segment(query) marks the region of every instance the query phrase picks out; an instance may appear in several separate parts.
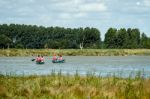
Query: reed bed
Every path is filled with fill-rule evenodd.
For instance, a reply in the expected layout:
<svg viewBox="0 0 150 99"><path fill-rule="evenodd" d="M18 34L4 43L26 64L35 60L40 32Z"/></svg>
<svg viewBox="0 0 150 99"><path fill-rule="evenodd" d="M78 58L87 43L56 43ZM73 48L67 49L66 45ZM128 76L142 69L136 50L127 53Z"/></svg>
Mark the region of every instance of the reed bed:
<svg viewBox="0 0 150 99"><path fill-rule="evenodd" d="M84 50L76 49L0 49L0 56L35 56L39 54L42 55L46 56L53 55L54 53L58 54L62 54L68 56L121 56L136 55L150 55L150 49L82 49Z"/></svg>
<svg viewBox="0 0 150 99"><path fill-rule="evenodd" d="M49 75L38 76L36 75L26 76L22 76L0 75L0 99L150 99L150 78L144 78L138 73L136 74L138 75L133 78L129 77L127 78L123 78L114 76L106 77L96 76L92 73L89 73L85 76L81 76L77 73L73 75L63 75L60 70L60 72L56 73L54 71Z"/></svg>

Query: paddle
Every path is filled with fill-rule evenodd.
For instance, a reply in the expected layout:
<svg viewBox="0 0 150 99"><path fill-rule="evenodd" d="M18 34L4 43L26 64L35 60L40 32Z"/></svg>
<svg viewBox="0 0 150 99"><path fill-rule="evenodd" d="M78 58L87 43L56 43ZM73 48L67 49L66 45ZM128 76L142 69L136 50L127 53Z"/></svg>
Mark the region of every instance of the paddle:
<svg viewBox="0 0 150 99"><path fill-rule="evenodd" d="M35 61L35 59L31 59L31 61Z"/></svg>

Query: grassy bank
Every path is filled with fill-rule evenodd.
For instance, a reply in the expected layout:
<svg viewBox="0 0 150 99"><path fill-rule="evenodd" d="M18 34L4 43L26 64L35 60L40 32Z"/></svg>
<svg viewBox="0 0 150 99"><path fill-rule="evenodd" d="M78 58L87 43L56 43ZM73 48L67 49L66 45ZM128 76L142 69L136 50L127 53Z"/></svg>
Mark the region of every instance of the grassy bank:
<svg viewBox="0 0 150 99"><path fill-rule="evenodd" d="M54 99L150 99L150 79L146 79L142 78L139 76L135 78L124 78L110 77L104 78L95 76L90 74L84 77L77 74L75 75L67 75L65 76L60 73L56 74L57 73L52 73L51 75L45 76L36 76L20 77L0 76L0 98L3 99Z"/></svg>
<svg viewBox="0 0 150 99"><path fill-rule="evenodd" d="M82 49L84 50L76 49L59 49L61 50L57 49L0 49L0 56L35 56L39 54L46 56L53 55L53 53L66 55L67 56L75 56L79 55L86 56L120 56L135 55L150 55L150 49Z"/></svg>

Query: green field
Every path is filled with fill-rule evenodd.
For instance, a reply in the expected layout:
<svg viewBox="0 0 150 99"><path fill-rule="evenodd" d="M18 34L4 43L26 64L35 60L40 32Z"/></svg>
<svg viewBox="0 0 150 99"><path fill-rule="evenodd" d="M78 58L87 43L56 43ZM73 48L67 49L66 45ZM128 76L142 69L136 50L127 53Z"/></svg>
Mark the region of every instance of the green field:
<svg viewBox="0 0 150 99"><path fill-rule="evenodd" d="M79 76L78 74L72 75L62 75L60 71L59 73L52 73L51 75L43 76L39 76L33 75L35 76L20 77L17 76L13 77L0 75L0 99L150 99L150 78L142 78L138 75L134 78L119 78L114 76L110 77L107 77L95 76L92 74L88 74L85 76Z"/></svg>
<svg viewBox="0 0 150 99"><path fill-rule="evenodd" d="M136 55L150 55L150 49L82 49L84 50L76 49L0 49L0 56L35 56L39 54L42 55L46 56L53 55L53 53L65 55L63 56L121 56Z"/></svg>

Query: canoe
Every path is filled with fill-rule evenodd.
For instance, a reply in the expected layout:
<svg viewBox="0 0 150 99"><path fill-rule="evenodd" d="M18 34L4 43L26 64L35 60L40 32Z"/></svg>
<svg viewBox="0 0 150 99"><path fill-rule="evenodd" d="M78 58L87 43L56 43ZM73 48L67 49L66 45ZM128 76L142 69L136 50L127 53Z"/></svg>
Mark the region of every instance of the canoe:
<svg viewBox="0 0 150 99"><path fill-rule="evenodd" d="M40 62L36 61L36 64L44 64L44 62Z"/></svg>
<svg viewBox="0 0 150 99"><path fill-rule="evenodd" d="M52 60L52 63L65 63L65 59L61 60Z"/></svg>

